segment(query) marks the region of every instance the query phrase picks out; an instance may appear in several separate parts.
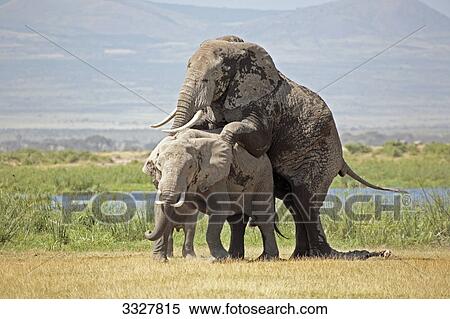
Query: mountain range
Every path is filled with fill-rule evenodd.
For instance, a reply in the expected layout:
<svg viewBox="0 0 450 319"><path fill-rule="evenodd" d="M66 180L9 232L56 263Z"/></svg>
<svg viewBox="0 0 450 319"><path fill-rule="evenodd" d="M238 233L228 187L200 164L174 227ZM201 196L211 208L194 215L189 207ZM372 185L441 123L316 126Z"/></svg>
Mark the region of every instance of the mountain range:
<svg viewBox="0 0 450 319"><path fill-rule="evenodd" d="M260 44L271 54L278 68L290 78L319 92L334 112L339 131L353 134L370 131L409 133L427 135L448 134L450 128L450 18L417 0L341 0L310 7L283 11L215 8L159 3L142 0L43 0L39 1L2 0L0 6L0 128L116 129L141 129L163 117L163 113L90 68L28 29L27 25L153 102L167 112L175 106L178 91L183 79L186 61L203 40L227 34L236 34L248 41ZM330 86L325 87L351 70L355 70Z"/></svg>

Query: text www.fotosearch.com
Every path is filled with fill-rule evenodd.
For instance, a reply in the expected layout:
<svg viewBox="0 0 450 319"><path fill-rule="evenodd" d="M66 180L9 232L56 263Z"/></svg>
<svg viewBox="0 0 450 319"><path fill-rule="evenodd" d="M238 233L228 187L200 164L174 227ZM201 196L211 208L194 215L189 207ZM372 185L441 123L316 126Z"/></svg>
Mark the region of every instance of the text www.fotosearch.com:
<svg viewBox="0 0 450 319"><path fill-rule="evenodd" d="M215 315L215 314L228 315L233 315L237 314L242 315L256 315L254 314L262 315L266 314L281 315L316 315L314 314L322 315L327 314L327 306L313 305L307 305L295 306L289 303L285 305L247 305L227 303L225 306L217 305L210 305L206 306L202 305L190 305L189 308L190 314Z"/></svg>

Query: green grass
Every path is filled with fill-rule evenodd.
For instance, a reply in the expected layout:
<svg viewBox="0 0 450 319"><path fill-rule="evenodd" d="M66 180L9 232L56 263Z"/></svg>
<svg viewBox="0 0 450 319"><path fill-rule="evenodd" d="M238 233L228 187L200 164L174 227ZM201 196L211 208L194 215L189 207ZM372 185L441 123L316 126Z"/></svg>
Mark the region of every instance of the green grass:
<svg viewBox="0 0 450 319"><path fill-rule="evenodd" d="M96 220L89 208L82 212L74 213L70 224L62 224L60 212L52 208L48 199L43 196L30 197L25 200L20 196L14 196L9 193L0 192L0 208L2 212L0 223L0 244L4 250L27 250L31 249L46 250L88 251L134 250L139 251L149 249L150 245L142 236L145 231L153 228L152 222L137 214L129 223L104 224ZM402 210L399 220L389 213L382 214L380 219L375 218L373 208L369 205L361 206L357 214L368 214L373 216L370 220L362 222L351 220L343 214L339 215L337 220L333 220L326 216L322 217L328 238L332 245L341 249L369 247L400 247L423 246L450 246L450 207L444 203L438 202L416 207L412 210ZM283 208L279 210L280 219L279 228L288 239L278 238L279 247L289 247L293 249L295 234L290 214ZM248 228L246 234L246 245L251 246L262 247L259 230L255 228ZM207 218L203 216L197 226L196 247L206 246L205 239ZM180 247L183 240L182 232L174 234L176 246ZM229 231L227 225L223 234L224 243L229 242Z"/></svg>
<svg viewBox="0 0 450 319"><path fill-rule="evenodd" d="M416 145L393 142L388 142L383 147L373 148L368 152L366 147L356 146L352 144L345 146L344 158L353 170L370 182L384 186L407 188L436 187L446 187L450 186L450 145L445 144L435 143L424 145ZM360 187L359 183L347 176L343 178L336 177L331 187L339 188L356 187ZM348 146L351 151L347 150Z"/></svg>
<svg viewBox="0 0 450 319"><path fill-rule="evenodd" d="M15 165L34 165L57 164L70 164L86 162L95 163L112 163L112 159L106 155L91 153L93 152L67 150L61 151L43 151L31 149L23 149L18 151L8 152L0 152L0 162Z"/></svg>
<svg viewBox="0 0 450 319"><path fill-rule="evenodd" d="M18 152L0 153L0 247L4 250L63 250L72 251L149 250L150 244L141 238L144 231L152 228L152 221L138 216L128 223L114 224L103 224L94 219L90 208L74 215L71 224L62 224L60 212L51 207L49 196L65 192L80 191L88 192L154 190L149 177L141 172L142 162L136 161L125 164L112 164L110 154L94 154L83 152L37 152L28 150ZM396 220L389 214L383 214L381 220L373 219L363 222L355 222L341 215L337 222L326 216L322 217L327 235L332 245L342 249L351 249L372 247L449 246L450 230L450 211L448 199L417 207L413 211L403 210L400 219ZM345 152L346 161L359 173L371 182L386 186L407 187L448 187L450 179L450 146L443 144L431 144L423 146L409 145L405 147L396 143L387 143L383 148L357 147ZM279 247L294 247L294 228L291 222L280 224L281 231L290 239L278 238ZM259 248L261 244L259 230L249 228L246 234L246 245ZM205 246L206 217L198 223L196 243L200 248ZM358 183L348 178L337 177L332 187L361 187ZM366 205L361 207L361 213L373 214L373 207ZM175 233L175 243L180 247L182 240L182 233ZM225 243L229 238L227 227L223 234ZM283 209L280 214L287 214L287 219L292 218ZM71 157L81 159L74 163ZM404 151L395 152L398 147Z"/></svg>
<svg viewBox="0 0 450 319"><path fill-rule="evenodd" d="M42 193L55 194L73 191L90 191L94 192L107 191L121 191L144 190L150 190L154 189L148 177L142 173L142 163L130 163L125 165L112 165L104 166L88 164L73 166L38 166L26 165L20 166L0 165L0 172L1 179L0 184L0 190L4 190L12 192L37 193Z"/></svg>

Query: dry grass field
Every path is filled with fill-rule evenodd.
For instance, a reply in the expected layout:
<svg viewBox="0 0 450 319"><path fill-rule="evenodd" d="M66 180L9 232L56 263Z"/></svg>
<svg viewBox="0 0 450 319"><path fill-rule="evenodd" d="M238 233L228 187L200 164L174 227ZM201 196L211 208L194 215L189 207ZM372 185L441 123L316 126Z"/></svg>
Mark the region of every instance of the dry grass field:
<svg viewBox="0 0 450 319"><path fill-rule="evenodd" d="M398 250L387 260L379 258L365 261L322 260L314 259L295 261L253 262L246 261L219 263L211 263L208 259L206 250L199 250L200 259L186 260L177 257L166 263L156 262L150 258L149 253L139 252L114 252L100 253L61 252L57 253L47 252L0 253L0 298L450 298L450 251L442 249L430 250ZM259 251L253 250L249 255L256 256ZM287 249L282 256L287 257Z"/></svg>

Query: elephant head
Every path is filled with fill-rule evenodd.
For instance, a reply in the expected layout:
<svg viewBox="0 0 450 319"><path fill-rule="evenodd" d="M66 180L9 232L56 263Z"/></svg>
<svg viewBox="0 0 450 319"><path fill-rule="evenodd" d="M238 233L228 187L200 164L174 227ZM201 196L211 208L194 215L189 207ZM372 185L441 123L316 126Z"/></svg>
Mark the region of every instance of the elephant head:
<svg viewBox="0 0 450 319"><path fill-rule="evenodd" d="M255 44L246 42L235 36L227 36L203 42L200 47L191 57L188 62L185 80L180 90L176 109L166 119L151 127L159 127L174 118L172 129L165 132L173 133L191 127L202 117L202 113L206 107L210 106L216 102L227 109L232 109L244 107L271 93L277 86L281 78L270 55L261 47Z"/></svg>
<svg viewBox="0 0 450 319"><path fill-rule="evenodd" d="M218 138L218 135L190 129L188 137L184 132L177 135L167 137L160 142L150 155L143 168L144 173L153 177L154 182L158 189L155 201L156 210L162 210L163 214L156 220L154 232L145 235L147 239L156 240L161 237L171 221L177 221L174 208L183 206L186 192L193 193L206 190L228 176L232 159L232 151L230 146Z"/></svg>

